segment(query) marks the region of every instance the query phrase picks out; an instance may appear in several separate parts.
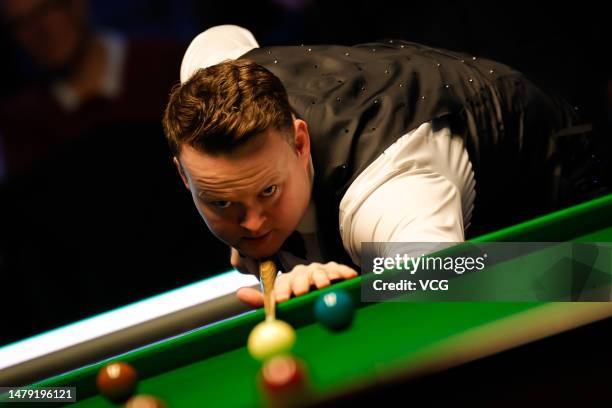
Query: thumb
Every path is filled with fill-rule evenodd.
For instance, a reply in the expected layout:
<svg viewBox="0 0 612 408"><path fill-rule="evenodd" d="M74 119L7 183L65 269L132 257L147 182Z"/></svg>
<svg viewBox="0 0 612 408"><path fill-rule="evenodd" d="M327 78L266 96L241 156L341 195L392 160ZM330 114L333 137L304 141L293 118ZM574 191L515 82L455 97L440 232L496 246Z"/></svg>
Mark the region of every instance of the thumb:
<svg viewBox="0 0 612 408"><path fill-rule="evenodd" d="M249 287L244 287L237 290L236 294L239 300L254 307L258 308L263 306L264 302L262 293L256 289Z"/></svg>

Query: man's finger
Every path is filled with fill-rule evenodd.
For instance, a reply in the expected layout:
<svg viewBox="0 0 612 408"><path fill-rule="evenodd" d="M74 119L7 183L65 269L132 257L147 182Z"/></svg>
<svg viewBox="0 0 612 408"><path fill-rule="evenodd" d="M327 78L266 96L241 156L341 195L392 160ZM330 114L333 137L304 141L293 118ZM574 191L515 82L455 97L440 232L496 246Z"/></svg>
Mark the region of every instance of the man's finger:
<svg viewBox="0 0 612 408"><path fill-rule="evenodd" d="M330 280L336 280L341 278L342 276L338 269L334 268L331 268L327 266L324 266L323 269L324 269L327 276Z"/></svg>
<svg viewBox="0 0 612 408"><path fill-rule="evenodd" d="M263 295L257 290L253 288L248 287L244 287L237 290L236 294L239 300L245 303L257 308L262 307L264 303L263 299Z"/></svg>
<svg viewBox="0 0 612 408"><path fill-rule="evenodd" d="M328 275L326 270L321 266L317 267L313 267L312 278L312 280L315 286L320 289L329 286L331 283L330 278Z"/></svg>
<svg viewBox="0 0 612 408"><path fill-rule="evenodd" d="M337 270L344 279L351 279L357 276L358 276L358 272L348 266L344 265L338 265Z"/></svg>
<svg viewBox="0 0 612 408"><path fill-rule="evenodd" d="M283 274L278 276L275 283L274 293L276 301L279 303L289 300L291 296L291 282L292 278L291 274Z"/></svg>
<svg viewBox="0 0 612 408"><path fill-rule="evenodd" d="M299 271L293 272L295 275L292 286L293 293L297 296L305 295L310 290L311 280L312 268L309 267Z"/></svg>

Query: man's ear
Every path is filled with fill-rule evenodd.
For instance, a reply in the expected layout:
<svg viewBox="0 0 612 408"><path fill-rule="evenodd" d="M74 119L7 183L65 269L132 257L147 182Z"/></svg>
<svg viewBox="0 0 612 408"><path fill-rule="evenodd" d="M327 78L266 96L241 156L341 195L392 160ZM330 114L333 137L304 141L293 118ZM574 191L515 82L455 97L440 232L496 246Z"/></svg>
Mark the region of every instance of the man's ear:
<svg viewBox="0 0 612 408"><path fill-rule="evenodd" d="M173 161L182 180L185 186L190 191L190 187L184 170L182 165L176 156L173 156Z"/></svg>
<svg viewBox="0 0 612 408"><path fill-rule="evenodd" d="M307 165L310 157L310 138L307 124L304 120L298 119L294 119L294 135L296 152L300 158L304 160Z"/></svg>

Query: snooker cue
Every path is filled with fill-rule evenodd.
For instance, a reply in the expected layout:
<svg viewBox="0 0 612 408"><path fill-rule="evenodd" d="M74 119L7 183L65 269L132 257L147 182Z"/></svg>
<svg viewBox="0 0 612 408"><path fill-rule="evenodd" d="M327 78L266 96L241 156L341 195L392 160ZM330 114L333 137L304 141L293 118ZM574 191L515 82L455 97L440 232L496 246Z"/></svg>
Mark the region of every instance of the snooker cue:
<svg viewBox="0 0 612 408"><path fill-rule="evenodd" d="M275 320L275 300L273 296L274 283L277 273L276 267L273 261L269 260L260 262L259 266L260 280L263 287L264 303L264 308L266 317L266 321L271 321Z"/></svg>

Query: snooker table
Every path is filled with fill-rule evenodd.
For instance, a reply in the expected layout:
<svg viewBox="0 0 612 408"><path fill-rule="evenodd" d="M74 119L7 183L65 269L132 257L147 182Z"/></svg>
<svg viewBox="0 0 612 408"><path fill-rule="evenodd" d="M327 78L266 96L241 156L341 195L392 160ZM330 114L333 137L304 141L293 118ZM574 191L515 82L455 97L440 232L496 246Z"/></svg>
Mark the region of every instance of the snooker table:
<svg viewBox="0 0 612 408"><path fill-rule="evenodd" d="M475 385L466 380L466 375L482 384L503 370L532 369L560 358L572 361L572 352L580 352L571 344L595 348L601 345L589 338L572 337L564 343L551 345L554 355L546 357L547 339L578 332L586 327L596 327L599 342L612 324L612 302L400 302L358 303L353 325L342 332L330 332L315 321L312 312L313 302L325 289L277 305L278 317L292 324L298 334L293 353L307 364L311 392L309 397L295 401L296 405L318 404L332 406L353 405L357 402L385 402L385 396L413 401L417 397L445 399L456 404L464 397L477 401L479 392L446 396L443 388L451 384ZM252 328L265 318L261 309L137 349L115 358L130 362L139 372L138 392L158 396L171 407L216 406L229 407L260 406L263 401L255 381L260 364L250 357L246 349L247 337ZM505 241L561 241L612 242L612 194L476 238L474 242ZM100 396L95 387L95 374L107 360L38 382L34 386L54 387L65 386L77 387L77 407L105 407L113 405ZM545 344L545 348L526 354L511 354L505 361L491 362L491 356L509 354L530 344ZM335 284L332 288L343 288L359 299L361 278ZM611 362L610 354L602 356L598 348L595 355ZM611 402L610 392L598 396ZM463 366L471 367L467 372L457 368ZM411 384L418 384L419 394ZM473 365L485 360L484 366Z"/></svg>

